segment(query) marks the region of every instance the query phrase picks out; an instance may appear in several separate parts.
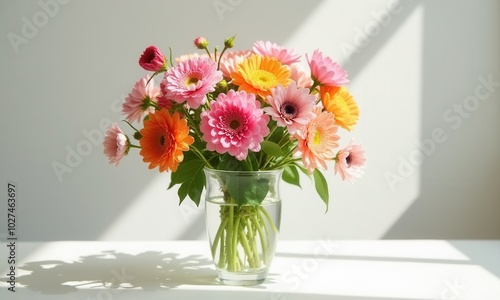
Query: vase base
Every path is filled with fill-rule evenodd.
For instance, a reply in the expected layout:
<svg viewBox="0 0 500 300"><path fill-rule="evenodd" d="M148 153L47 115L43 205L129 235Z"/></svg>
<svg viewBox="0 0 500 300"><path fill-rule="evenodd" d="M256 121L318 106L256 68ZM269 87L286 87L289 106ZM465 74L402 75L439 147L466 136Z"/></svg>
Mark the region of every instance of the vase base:
<svg viewBox="0 0 500 300"><path fill-rule="evenodd" d="M267 276L267 272L263 271L254 273L244 272L231 272L224 270L218 270L218 277L220 282L226 285L239 286L247 286L256 285L260 284L264 282Z"/></svg>

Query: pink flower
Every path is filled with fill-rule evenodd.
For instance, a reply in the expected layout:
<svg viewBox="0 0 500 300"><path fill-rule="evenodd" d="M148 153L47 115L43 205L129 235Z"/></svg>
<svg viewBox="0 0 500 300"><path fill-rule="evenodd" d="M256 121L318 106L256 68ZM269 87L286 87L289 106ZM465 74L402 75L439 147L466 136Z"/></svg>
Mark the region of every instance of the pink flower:
<svg viewBox="0 0 500 300"><path fill-rule="evenodd" d="M149 71L157 72L165 69L166 61L165 57L157 47L154 46L150 46L145 49L139 60L139 65L146 70Z"/></svg>
<svg viewBox="0 0 500 300"><path fill-rule="evenodd" d="M232 51L228 52L225 52L221 58L220 70L222 71L224 79L225 79L230 82L231 78L231 73L237 71L237 66L241 63L247 58L253 54L251 51Z"/></svg>
<svg viewBox="0 0 500 300"><path fill-rule="evenodd" d="M194 41L194 45L199 49L206 49L208 46L208 40L206 38L202 37L197 37Z"/></svg>
<svg viewBox="0 0 500 300"><path fill-rule="evenodd" d="M302 67L301 68L299 64L292 64L291 66L290 64L291 78L294 82L295 81L298 87L310 88L312 86L313 82L310 75L305 72Z"/></svg>
<svg viewBox="0 0 500 300"><path fill-rule="evenodd" d="M365 149L361 145L353 143L352 139L349 144L343 149L339 151L336 158L336 162L334 168L335 174L340 173L342 180L347 180L353 183L355 178L359 178L364 172L364 165L366 160L365 153Z"/></svg>
<svg viewBox="0 0 500 300"><path fill-rule="evenodd" d="M323 57L322 52L316 49L313 53L311 60L306 53L306 58L308 62L309 66L311 70L311 76L313 80L322 85L335 86L339 86L347 84L349 81L347 78L347 72L340 67L337 63L333 62L330 57Z"/></svg>
<svg viewBox="0 0 500 300"><path fill-rule="evenodd" d="M313 112L313 110L315 103L315 96L309 94L309 90L306 88L297 88L296 83L293 82L286 88L280 85L273 89L271 95L267 97L267 102L272 106L263 108L264 111L271 116L273 120L277 121L277 126L287 127L288 131L293 134L304 127L308 122L316 116Z"/></svg>
<svg viewBox="0 0 500 300"><path fill-rule="evenodd" d="M244 160L248 154L248 150L256 152L261 150L260 144L265 136L269 134L269 130L267 124L269 120L269 116L264 114L259 101L257 101L254 94L248 94L244 91L237 92L231 90L226 94L219 94L217 100L212 103L210 111L204 111L201 115L201 124L200 128L203 134L203 140L207 142L207 150L212 151L216 151L221 154L226 152L240 160Z"/></svg>
<svg viewBox="0 0 500 300"><path fill-rule="evenodd" d="M158 97L160 96L160 89L154 86L154 78L148 82L150 76L146 75L136 82L132 91L128 95L125 99L125 102L122 106L122 110L125 115L127 120L131 123L135 121L139 122L143 117L145 113L153 112L154 108L149 104L152 102L156 102Z"/></svg>
<svg viewBox="0 0 500 300"><path fill-rule="evenodd" d="M254 43L253 48L254 53L258 54L262 56L274 57L283 64L288 65L299 61L300 57L300 54L296 54L294 50L285 48L269 41L263 42L265 41L258 41Z"/></svg>
<svg viewBox="0 0 500 300"><path fill-rule="evenodd" d="M335 155L334 150L338 145L339 136L337 134L338 127L335 123L333 114L328 112L322 112L320 107L315 107L314 110L316 117L307 124L304 131L297 132L293 137L298 140L298 144L294 152L295 157L302 157L302 164L307 168L308 172L312 174L315 168L319 166L326 170L327 168L326 161L334 159Z"/></svg>
<svg viewBox="0 0 500 300"><path fill-rule="evenodd" d="M104 148L103 152L108 158L110 164L114 164L118 165L120 161L127 153L129 149L130 144L128 138L118 126L116 123L113 123L111 127L106 132L103 144Z"/></svg>
<svg viewBox="0 0 500 300"><path fill-rule="evenodd" d="M195 57L191 59L179 62L179 64L174 67L169 69L165 74L165 79L163 80L165 96L178 103L182 103L186 102L191 108L196 109L205 102L205 98L206 94L215 90L214 86L222 79L222 72L217 70L217 66L215 62L207 58Z"/></svg>

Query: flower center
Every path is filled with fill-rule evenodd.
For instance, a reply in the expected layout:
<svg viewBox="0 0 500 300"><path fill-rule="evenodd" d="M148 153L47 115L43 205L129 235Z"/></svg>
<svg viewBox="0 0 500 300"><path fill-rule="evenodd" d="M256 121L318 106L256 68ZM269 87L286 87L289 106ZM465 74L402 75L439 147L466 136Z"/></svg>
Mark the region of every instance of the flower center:
<svg viewBox="0 0 500 300"><path fill-rule="evenodd" d="M170 140L167 136L163 135L162 134L159 138L159 144L160 144L162 148L168 148L170 145Z"/></svg>
<svg viewBox="0 0 500 300"><path fill-rule="evenodd" d="M186 81L186 86L195 85L199 82L199 78L195 77L188 77Z"/></svg>
<svg viewBox="0 0 500 300"><path fill-rule="evenodd" d="M263 70L254 70L249 79L253 84L253 85L258 87L260 88L267 89L273 87L275 87L278 83L275 75L267 71Z"/></svg>
<svg viewBox="0 0 500 300"><path fill-rule="evenodd" d="M232 120L231 122L230 120L229 127L234 130L238 128L240 125L239 121L237 120Z"/></svg>
<svg viewBox="0 0 500 300"><path fill-rule="evenodd" d="M350 166L351 168L351 160L352 160L350 155L349 154L346 158L346 162L349 168Z"/></svg>
<svg viewBox="0 0 500 300"><path fill-rule="evenodd" d="M316 130L314 135L313 142L316 145L320 144L321 140L321 134L319 130Z"/></svg>
<svg viewBox="0 0 500 300"><path fill-rule="evenodd" d="M292 104L288 103L286 103L281 107L281 111L282 117L283 117L288 120L294 119L296 117L298 112L296 106Z"/></svg>

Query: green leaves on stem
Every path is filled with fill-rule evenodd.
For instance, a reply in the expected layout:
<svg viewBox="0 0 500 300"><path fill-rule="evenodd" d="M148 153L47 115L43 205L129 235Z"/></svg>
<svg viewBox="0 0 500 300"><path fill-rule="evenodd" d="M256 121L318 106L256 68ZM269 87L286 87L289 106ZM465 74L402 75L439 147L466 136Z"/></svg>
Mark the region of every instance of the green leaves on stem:
<svg viewBox="0 0 500 300"><path fill-rule="evenodd" d="M180 184L178 191L179 201L180 205L187 196L198 206L200 202L202 193L205 186L205 175L203 171L205 164L203 161L195 157L186 157L190 159L180 164L177 171L171 173L171 180L168 189L172 188L175 184Z"/></svg>

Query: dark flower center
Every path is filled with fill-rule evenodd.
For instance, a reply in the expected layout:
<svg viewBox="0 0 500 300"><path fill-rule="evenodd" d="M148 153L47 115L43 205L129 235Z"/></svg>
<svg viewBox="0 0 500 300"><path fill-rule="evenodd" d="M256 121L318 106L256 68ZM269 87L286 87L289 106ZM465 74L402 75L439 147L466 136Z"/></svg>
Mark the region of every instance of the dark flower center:
<svg viewBox="0 0 500 300"><path fill-rule="evenodd" d="M234 130L238 128L240 125L240 124L237 120L233 120L229 123L229 127Z"/></svg>
<svg viewBox="0 0 500 300"><path fill-rule="evenodd" d="M298 108L294 105L289 103L286 103L282 106L281 111L282 115L285 119L290 120L296 117L298 112L297 109Z"/></svg>
<svg viewBox="0 0 500 300"><path fill-rule="evenodd" d="M350 155L349 154L346 158L346 162L349 168L351 165L351 160L352 160Z"/></svg>

